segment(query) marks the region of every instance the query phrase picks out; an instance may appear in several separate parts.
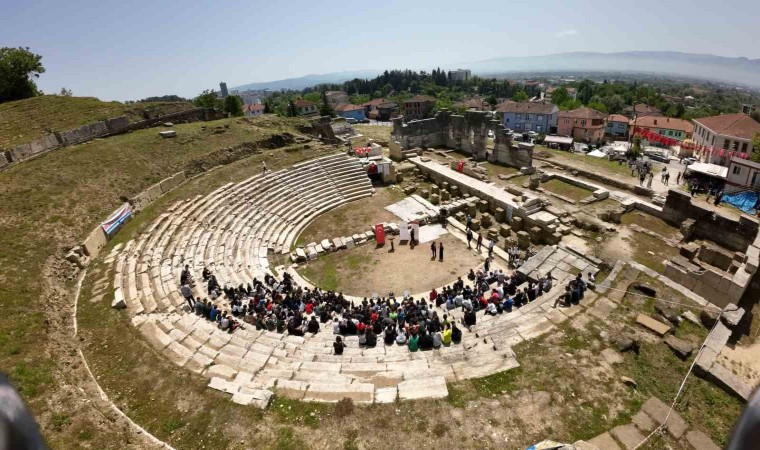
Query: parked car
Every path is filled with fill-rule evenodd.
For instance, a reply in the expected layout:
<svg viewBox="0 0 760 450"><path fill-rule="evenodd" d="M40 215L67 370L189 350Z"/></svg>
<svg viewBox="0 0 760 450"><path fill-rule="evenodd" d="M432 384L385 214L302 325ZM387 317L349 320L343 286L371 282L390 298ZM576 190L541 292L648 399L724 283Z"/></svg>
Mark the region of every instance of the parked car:
<svg viewBox="0 0 760 450"><path fill-rule="evenodd" d="M681 160L681 164L688 166L698 161L695 158L691 157L686 157Z"/></svg>
<svg viewBox="0 0 760 450"><path fill-rule="evenodd" d="M359 122L363 124L366 124L370 123L370 119L366 118L363 119L359 121Z"/></svg>
<svg viewBox="0 0 760 450"><path fill-rule="evenodd" d="M346 122L350 124L354 124L358 123L357 119L353 118L345 118Z"/></svg>
<svg viewBox="0 0 760 450"><path fill-rule="evenodd" d="M647 158L657 161L668 163L670 162L669 158L661 154L656 153L652 153L645 156L649 157Z"/></svg>

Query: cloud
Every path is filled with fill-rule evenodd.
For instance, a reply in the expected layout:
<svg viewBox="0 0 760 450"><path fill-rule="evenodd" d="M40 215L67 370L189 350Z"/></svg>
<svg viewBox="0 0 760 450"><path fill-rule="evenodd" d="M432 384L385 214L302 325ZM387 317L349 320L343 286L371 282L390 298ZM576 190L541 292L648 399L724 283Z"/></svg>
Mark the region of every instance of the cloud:
<svg viewBox="0 0 760 450"><path fill-rule="evenodd" d="M569 30L564 30L559 32L555 34L555 37L560 38L568 37L573 36L579 34L579 31L575 29L567 29Z"/></svg>

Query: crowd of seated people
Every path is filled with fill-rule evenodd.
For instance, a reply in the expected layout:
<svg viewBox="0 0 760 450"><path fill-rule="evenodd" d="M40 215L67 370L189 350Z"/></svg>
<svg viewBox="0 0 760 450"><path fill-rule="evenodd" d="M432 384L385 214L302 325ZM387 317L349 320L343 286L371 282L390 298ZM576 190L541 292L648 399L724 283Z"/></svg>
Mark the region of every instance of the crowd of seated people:
<svg viewBox="0 0 760 450"><path fill-rule="evenodd" d="M338 336L333 347L340 353L345 346L343 336L356 335L361 347L375 347L381 339L385 345L405 345L412 351L434 349L458 343L462 336L461 330L450 316L450 312L459 311L463 313L462 324L469 329L476 324L479 311L489 315L509 313L541 297L552 288L553 278L550 272L535 282L529 282L521 288L517 274L507 275L502 270L471 270L467 276L469 283L465 284L461 277L439 292L434 288L427 299L415 300L408 296L398 299L393 293L381 298L365 298L359 305L347 300L342 294L317 288L311 289L295 285L290 275L286 272L281 279L267 274L263 280L254 279L252 283L235 287L221 287L212 272L204 268L203 276L210 299L195 301L195 314L217 323L222 330L232 332L246 323L258 329L298 336L317 333L326 328ZM567 287L555 304L562 302L568 306L581 300L585 289L594 282L589 272L589 283L584 282L581 273ZM229 303L229 311L220 309L214 301L223 296Z"/></svg>

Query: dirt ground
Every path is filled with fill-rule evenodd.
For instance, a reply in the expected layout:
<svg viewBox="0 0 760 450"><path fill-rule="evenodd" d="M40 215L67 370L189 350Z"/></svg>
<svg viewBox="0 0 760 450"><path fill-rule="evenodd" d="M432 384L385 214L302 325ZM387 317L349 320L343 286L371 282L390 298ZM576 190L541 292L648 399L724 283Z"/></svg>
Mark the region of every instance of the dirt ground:
<svg viewBox="0 0 760 450"><path fill-rule="evenodd" d="M461 241L450 234L446 234L436 241L444 244L444 261L431 261L430 243L421 244L412 249L408 244L398 245L398 239L395 243L395 251L391 252L389 243L381 247L368 243L349 250L342 251L323 256L300 267L299 272L321 287L356 296L370 296L375 293L384 296L391 290L398 295L406 291L412 294L424 292L454 282L458 276L465 276L469 270L483 263L483 259Z"/></svg>
<svg viewBox="0 0 760 450"><path fill-rule="evenodd" d="M301 234L297 240L297 245L305 244L341 236L352 235L356 233L368 231L372 225L382 222L397 222L401 220L391 212L386 210L385 207L398 201L405 197L402 190L398 187L376 187L376 193L371 197L361 199L339 207L321 215L308 226Z"/></svg>

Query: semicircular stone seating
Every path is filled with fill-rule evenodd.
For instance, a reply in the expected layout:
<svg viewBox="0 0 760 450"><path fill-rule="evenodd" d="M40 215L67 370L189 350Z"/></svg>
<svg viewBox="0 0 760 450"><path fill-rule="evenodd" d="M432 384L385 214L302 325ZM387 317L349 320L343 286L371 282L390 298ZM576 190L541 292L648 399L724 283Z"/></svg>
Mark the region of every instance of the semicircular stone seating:
<svg viewBox="0 0 760 450"><path fill-rule="evenodd" d="M232 401L266 407L274 389L281 395L302 400L332 402L347 397L358 403L391 402L400 399L432 398L448 396L446 382L485 376L520 366L510 346L549 331L554 324L568 318L551 306L565 280L558 280L551 292L511 313L494 316L478 315L478 324L470 331L464 330L462 343L430 351L412 353L402 346L384 346L381 339L375 348L359 348L357 336L346 336L344 355L332 355L333 334L329 324L316 334L302 337L257 330L249 325L230 334L190 312L179 291L178 281L185 263L197 273L209 265L222 285L246 284L271 272L267 256L269 252L287 254L301 231L319 214L374 193L360 161L341 154L306 161L285 170L253 176L239 183L229 183L204 196L198 196L175 203L140 234L121 248L115 258L114 301L123 301L132 320L149 342L173 363L209 378L209 386L233 395ZM300 286L311 286L291 268L286 269ZM453 310L447 314L459 320L461 313ZM218 303L228 306L220 297Z"/></svg>

